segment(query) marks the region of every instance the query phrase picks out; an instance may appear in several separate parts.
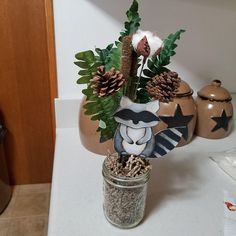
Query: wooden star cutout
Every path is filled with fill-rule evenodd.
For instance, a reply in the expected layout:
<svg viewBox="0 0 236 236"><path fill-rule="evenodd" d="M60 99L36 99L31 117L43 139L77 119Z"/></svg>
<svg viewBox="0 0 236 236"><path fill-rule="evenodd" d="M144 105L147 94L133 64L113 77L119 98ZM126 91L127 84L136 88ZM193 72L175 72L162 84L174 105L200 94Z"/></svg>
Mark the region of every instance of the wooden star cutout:
<svg viewBox="0 0 236 236"><path fill-rule="evenodd" d="M183 136L183 137L187 142L188 136L188 123L192 120L193 116L194 115L188 115L184 116L181 109L180 105L178 104L174 114L174 116L159 116L162 121L168 125L168 128L183 127L184 127L181 132L182 132Z"/></svg>
<svg viewBox="0 0 236 236"><path fill-rule="evenodd" d="M228 131L228 124L230 120L233 117L231 116L227 116L225 110L223 109L220 117L212 117L210 118L216 122L216 124L212 130L210 131L212 132L216 131L221 128L222 128L226 131Z"/></svg>

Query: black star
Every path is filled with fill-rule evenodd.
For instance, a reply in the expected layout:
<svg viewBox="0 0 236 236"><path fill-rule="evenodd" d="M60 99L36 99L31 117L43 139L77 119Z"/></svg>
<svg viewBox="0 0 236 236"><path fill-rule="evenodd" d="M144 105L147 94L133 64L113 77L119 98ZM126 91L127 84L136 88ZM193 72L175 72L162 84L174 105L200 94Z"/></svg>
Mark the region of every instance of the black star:
<svg viewBox="0 0 236 236"><path fill-rule="evenodd" d="M181 131L183 135L183 137L186 141L188 138L188 123L192 120L193 116L194 115L190 115L184 116L181 109L180 105L178 104L174 114L174 116L160 116L160 119L168 125L167 129L168 128L180 127L184 127Z"/></svg>
<svg viewBox="0 0 236 236"><path fill-rule="evenodd" d="M215 127L210 131L213 132L221 128L222 128L226 131L228 131L228 126L229 120L233 117L231 116L226 116L226 113L224 109L223 109L220 117L211 117L211 119L213 119L216 123Z"/></svg>

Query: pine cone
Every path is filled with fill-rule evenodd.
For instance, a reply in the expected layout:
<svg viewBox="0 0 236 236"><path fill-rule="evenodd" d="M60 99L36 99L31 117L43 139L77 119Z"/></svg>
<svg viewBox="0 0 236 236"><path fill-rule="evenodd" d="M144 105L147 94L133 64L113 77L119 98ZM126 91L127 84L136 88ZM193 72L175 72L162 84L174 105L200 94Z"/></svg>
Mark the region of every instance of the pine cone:
<svg viewBox="0 0 236 236"><path fill-rule="evenodd" d="M152 97L155 99L159 100L162 102L168 102L173 100L173 98L175 95L179 86L181 80L176 72L168 71L170 72L164 72L159 75L157 75L154 77L149 81L147 83L146 87L147 91L150 95Z"/></svg>
<svg viewBox="0 0 236 236"><path fill-rule="evenodd" d="M100 97L108 96L113 94L119 90L123 85L125 81L125 80L122 73L114 68L112 68L108 71L106 72L104 66L100 66L97 71L94 75L92 79L90 81L92 85L90 86L94 89L93 93L98 95Z"/></svg>

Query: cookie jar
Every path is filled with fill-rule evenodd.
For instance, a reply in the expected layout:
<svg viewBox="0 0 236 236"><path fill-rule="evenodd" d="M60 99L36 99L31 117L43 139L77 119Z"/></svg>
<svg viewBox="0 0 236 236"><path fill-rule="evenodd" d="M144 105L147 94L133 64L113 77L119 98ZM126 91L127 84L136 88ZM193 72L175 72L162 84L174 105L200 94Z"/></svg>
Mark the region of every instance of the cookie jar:
<svg viewBox="0 0 236 236"><path fill-rule="evenodd" d="M193 97L192 98L193 91L188 84L183 80L181 80L180 85L173 100L173 101L167 103L161 102L160 104L160 108L157 114L161 120L158 125L154 129L154 131L157 132L168 127L169 128L179 126L184 126L183 135L180 142L177 146L183 146L189 143L192 139L195 127L197 114L196 110L196 106Z"/></svg>
<svg viewBox="0 0 236 236"><path fill-rule="evenodd" d="M232 99L230 94L225 88L221 86L221 80L213 80L210 84L202 88L198 93L198 98L197 96L196 101L198 116L196 127L196 135L206 138L211 139L219 139L228 136L232 129L233 125L233 107L231 101Z"/></svg>

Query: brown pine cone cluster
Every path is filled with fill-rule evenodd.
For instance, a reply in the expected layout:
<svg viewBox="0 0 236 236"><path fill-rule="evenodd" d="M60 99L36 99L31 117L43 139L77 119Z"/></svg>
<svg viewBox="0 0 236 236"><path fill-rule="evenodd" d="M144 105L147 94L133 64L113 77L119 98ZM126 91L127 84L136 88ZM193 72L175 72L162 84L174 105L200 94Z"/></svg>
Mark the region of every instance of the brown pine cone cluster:
<svg viewBox="0 0 236 236"><path fill-rule="evenodd" d="M90 80L91 84L91 88L93 88L93 93L98 95L99 97L103 97L111 95L118 91L123 85L125 81L125 80L122 73L114 68L112 68L108 71L105 71L105 67L104 66L100 66L97 71L94 75L92 79Z"/></svg>
<svg viewBox="0 0 236 236"><path fill-rule="evenodd" d="M146 88L151 97L158 100L162 102L168 102L173 100L173 98L175 95L179 86L181 80L176 72L168 71L169 72L164 72L159 75L157 75L147 82Z"/></svg>

